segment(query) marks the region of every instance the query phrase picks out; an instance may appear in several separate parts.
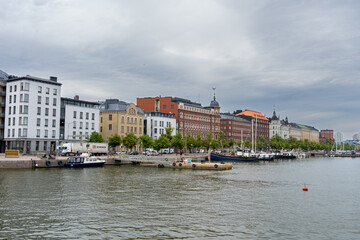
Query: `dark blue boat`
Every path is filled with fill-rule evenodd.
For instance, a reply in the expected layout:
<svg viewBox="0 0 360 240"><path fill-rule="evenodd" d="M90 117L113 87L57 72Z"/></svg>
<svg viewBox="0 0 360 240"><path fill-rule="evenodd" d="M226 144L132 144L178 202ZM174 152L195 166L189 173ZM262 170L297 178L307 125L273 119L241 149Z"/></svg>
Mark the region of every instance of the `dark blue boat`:
<svg viewBox="0 0 360 240"><path fill-rule="evenodd" d="M99 159L95 157L83 157L79 156L81 157L72 157L68 158L67 163L64 164L64 166L69 168L86 167L99 167L104 165L106 161L104 160Z"/></svg>
<svg viewBox="0 0 360 240"><path fill-rule="evenodd" d="M237 156L229 156L218 154L211 153L210 157L211 159L211 161L230 161L234 162L238 161L243 162L254 162L259 160L255 157L251 157Z"/></svg>

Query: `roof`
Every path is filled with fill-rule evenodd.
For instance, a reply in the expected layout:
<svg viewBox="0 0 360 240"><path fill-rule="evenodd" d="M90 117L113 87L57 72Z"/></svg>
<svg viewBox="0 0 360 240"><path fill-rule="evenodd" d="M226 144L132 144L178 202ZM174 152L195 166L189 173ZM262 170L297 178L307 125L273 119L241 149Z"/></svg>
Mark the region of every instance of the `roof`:
<svg viewBox="0 0 360 240"><path fill-rule="evenodd" d="M221 113L220 115L221 121L222 119L233 120L238 121L251 122L251 120L246 118L243 117L245 116L236 116L232 114L226 113Z"/></svg>
<svg viewBox="0 0 360 240"><path fill-rule="evenodd" d="M244 110L246 111L236 114L236 116L250 116L250 117L259 119L269 121L262 113L256 111L248 110Z"/></svg>
<svg viewBox="0 0 360 240"><path fill-rule="evenodd" d="M317 129L311 126L301 124L297 123L290 123L290 126L294 128L303 129L318 131Z"/></svg>
<svg viewBox="0 0 360 240"><path fill-rule="evenodd" d="M105 103L100 106L100 112L111 111L121 111L125 112L126 111L130 104L123 101L121 101L117 99L106 99ZM140 107L136 106L138 113L143 114L144 114L144 111L139 108Z"/></svg>
<svg viewBox="0 0 360 240"><path fill-rule="evenodd" d="M62 84L58 82L57 83L57 78L53 77L51 77L55 80L46 79L32 76L28 75L26 76L20 77L9 79L8 78L7 82L11 82L23 80L27 80L39 82L61 86Z"/></svg>
<svg viewBox="0 0 360 240"><path fill-rule="evenodd" d="M0 71L0 80L7 80L8 78L8 74L1 70Z"/></svg>

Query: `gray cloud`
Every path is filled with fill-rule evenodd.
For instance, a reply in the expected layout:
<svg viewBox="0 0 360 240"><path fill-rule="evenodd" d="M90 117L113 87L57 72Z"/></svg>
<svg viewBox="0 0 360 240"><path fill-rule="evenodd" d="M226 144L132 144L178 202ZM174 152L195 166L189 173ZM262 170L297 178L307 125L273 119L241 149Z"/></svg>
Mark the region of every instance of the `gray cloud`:
<svg viewBox="0 0 360 240"><path fill-rule="evenodd" d="M282 117L288 116L290 120L314 126L319 129L328 128L344 132L347 137L360 130L358 124L360 113L358 104L360 48L359 43L360 31L358 27L360 3L356 1L234 1L201 0L197 1L124 1L106 0L101 2L93 0L61 1L57 0L37 1L14 0L10 1L1 0L0 28L2 35L0 43L0 69L12 74L21 75L29 74L41 77L56 75L63 84L63 95L71 97L76 94L87 100L98 100L110 97L135 102L137 97L162 95L186 97L208 106L212 97L212 87L217 86L217 97L224 111L233 111L237 109L256 109L270 116L275 105Z"/></svg>

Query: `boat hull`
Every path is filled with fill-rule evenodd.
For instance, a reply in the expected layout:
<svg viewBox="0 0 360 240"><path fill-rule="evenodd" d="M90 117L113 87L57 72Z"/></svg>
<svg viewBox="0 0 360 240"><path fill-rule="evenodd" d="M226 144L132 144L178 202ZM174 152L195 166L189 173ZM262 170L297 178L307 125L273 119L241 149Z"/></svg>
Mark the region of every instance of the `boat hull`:
<svg viewBox="0 0 360 240"><path fill-rule="evenodd" d="M71 168L75 168L92 167L100 167L104 166L105 162L101 162L97 163L68 163L64 164L64 167Z"/></svg>
<svg viewBox="0 0 360 240"><path fill-rule="evenodd" d="M258 159L254 157L245 157L237 156L239 157L228 156L217 154L212 154L210 155L211 161L224 161L241 162L253 162L258 161Z"/></svg>

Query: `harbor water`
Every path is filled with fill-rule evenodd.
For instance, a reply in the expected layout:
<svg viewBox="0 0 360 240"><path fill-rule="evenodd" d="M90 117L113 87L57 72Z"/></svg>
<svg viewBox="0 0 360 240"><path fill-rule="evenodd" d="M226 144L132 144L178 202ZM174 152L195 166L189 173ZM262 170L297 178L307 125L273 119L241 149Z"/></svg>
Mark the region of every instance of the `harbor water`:
<svg viewBox="0 0 360 240"><path fill-rule="evenodd" d="M185 170L162 168L143 167L135 165L123 166L107 166L100 168L68 169L34 169L12 170L0 169L0 239L202 239L360 239L360 158L313 158L306 159L251 163L235 163L232 171ZM308 192L301 191L305 183L308 188Z"/></svg>

